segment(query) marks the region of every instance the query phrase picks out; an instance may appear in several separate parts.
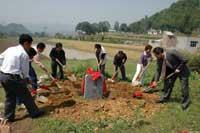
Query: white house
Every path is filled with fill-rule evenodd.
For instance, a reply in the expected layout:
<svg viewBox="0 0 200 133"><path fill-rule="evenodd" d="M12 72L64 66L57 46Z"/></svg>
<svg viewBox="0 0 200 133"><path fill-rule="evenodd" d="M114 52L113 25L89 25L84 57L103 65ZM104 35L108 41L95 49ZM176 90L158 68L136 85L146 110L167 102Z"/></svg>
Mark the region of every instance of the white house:
<svg viewBox="0 0 200 133"><path fill-rule="evenodd" d="M200 51L200 38L196 37L183 36L179 36L177 37L177 41L176 48L178 49L187 51L192 53L196 53L196 52Z"/></svg>
<svg viewBox="0 0 200 133"><path fill-rule="evenodd" d="M151 29L147 32L149 36L150 35L157 35L162 34L162 31L160 30Z"/></svg>
<svg viewBox="0 0 200 133"><path fill-rule="evenodd" d="M172 49L183 50L191 53L195 53L199 51L200 49L200 38L196 37L186 36L174 36L176 35L171 32L167 31L166 30L163 34L163 36L161 40L150 40L149 43L151 45L154 47L160 46L165 48L168 49Z"/></svg>

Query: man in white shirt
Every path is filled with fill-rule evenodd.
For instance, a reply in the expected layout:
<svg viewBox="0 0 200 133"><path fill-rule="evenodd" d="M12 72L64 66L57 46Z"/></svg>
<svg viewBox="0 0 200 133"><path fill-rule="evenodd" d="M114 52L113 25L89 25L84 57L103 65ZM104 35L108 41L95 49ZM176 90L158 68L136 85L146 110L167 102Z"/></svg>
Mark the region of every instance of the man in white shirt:
<svg viewBox="0 0 200 133"><path fill-rule="evenodd" d="M16 98L20 99L27 109L31 117L34 118L38 117L44 114L44 112L39 110L32 97L27 87L27 85L29 81L29 57L27 53L26 54L26 50L30 49L33 40L32 37L27 34L22 34L19 39L19 45L14 47L11 47L5 50L0 56L2 60L2 65L0 69L0 81L4 89L6 98L5 103L5 110L4 115L7 120L8 118L8 121L13 122L15 118Z"/></svg>
<svg viewBox="0 0 200 133"><path fill-rule="evenodd" d="M104 47L99 44L95 44L95 50L97 51L95 51L98 67L98 68L102 74L105 74L105 70L106 60L106 54L107 54Z"/></svg>

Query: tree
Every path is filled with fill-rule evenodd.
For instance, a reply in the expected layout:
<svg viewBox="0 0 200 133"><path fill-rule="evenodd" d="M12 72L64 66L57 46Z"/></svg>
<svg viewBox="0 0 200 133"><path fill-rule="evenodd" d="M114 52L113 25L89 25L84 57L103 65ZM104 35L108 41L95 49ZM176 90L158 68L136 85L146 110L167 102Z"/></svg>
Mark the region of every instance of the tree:
<svg viewBox="0 0 200 133"><path fill-rule="evenodd" d="M61 33L56 33L54 36L55 38L62 39L66 37Z"/></svg>
<svg viewBox="0 0 200 133"><path fill-rule="evenodd" d="M110 23L107 21L101 21L103 22L99 22L99 28L100 32L108 32L110 28Z"/></svg>
<svg viewBox="0 0 200 133"><path fill-rule="evenodd" d="M92 27L95 32L95 33L99 33L100 32L100 28L98 23L94 23L93 22Z"/></svg>
<svg viewBox="0 0 200 133"><path fill-rule="evenodd" d="M196 31L200 28L200 13L199 15L200 9L200 1L198 0L189 0L191 1L185 0L180 0L175 3L174 3L168 8L156 13L150 17L146 16L142 19L129 25L130 31L136 33L144 33L148 31L151 28L159 30L159 29L164 30L176 31L187 34L190 34Z"/></svg>
<svg viewBox="0 0 200 133"><path fill-rule="evenodd" d="M92 35L90 34L95 34L94 28L92 26L89 22L85 21L85 22L78 23L76 27L76 31L79 30L85 31L87 33L85 34Z"/></svg>
<svg viewBox="0 0 200 133"><path fill-rule="evenodd" d="M116 21L114 25L114 30L119 31L120 29L120 25L118 21Z"/></svg>
<svg viewBox="0 0 200 133"><path fill-rule="evenodd" d="M128 32L128 27L126 23L122 23L120 26L120 31L124 32Z"/></svg>

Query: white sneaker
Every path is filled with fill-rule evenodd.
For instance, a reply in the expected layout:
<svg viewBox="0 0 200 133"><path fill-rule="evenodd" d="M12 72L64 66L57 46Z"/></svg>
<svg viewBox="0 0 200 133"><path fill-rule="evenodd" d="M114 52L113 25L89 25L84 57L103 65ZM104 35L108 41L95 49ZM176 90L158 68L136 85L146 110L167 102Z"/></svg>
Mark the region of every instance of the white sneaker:
<svg viewBox="0 0 200 133"><path fill-rule="evenodd" d="M137 86L141 86L141 82L139 81L132 81L132 86L137 87Z"/></svg>
<svg viewBox="0 0 200 133"><path fill-rule="evenodd" d="M114 83L116 81L114 80L109 78L108 81Z"/></svg>

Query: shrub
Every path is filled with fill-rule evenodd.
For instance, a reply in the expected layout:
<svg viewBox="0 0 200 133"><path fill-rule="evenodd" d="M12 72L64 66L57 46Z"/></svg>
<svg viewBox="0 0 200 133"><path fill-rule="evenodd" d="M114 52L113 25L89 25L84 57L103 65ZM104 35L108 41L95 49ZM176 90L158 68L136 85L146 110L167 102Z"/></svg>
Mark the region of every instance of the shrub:
<svg viewBox="0 0 200 133"><path fill-rule="evenodd" d="M192 71L196 71L196 72L200 73L200 54L198 55L194 55L190 56L188 66L189 64L189 66Z"/></svg>
<svg viewBox="0 0 200 133"><path fill-rule="evenodd" d="M189 60L188 65L191 71L200 73L200 54L193 54L185 52L182 51L182 54Z"/></svg>

